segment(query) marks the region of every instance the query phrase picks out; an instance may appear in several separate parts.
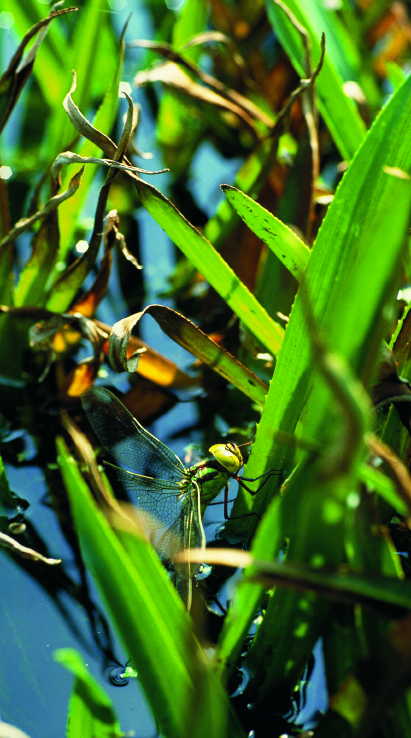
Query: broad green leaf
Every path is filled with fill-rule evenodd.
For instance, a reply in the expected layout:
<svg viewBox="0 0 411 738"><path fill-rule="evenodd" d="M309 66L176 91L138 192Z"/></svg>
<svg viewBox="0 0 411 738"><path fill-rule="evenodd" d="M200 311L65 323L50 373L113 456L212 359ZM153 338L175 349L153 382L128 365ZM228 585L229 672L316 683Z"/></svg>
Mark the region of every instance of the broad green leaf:
<svg viewBox="0 0 411 738"><path fill-rule="evenodd" d="M338 46L333 46L331 52L327 47L327 36L326 39L326 53L322 69L316 80L316 88L319 99L319 109L342 156L347 160L351 160L364 138L366 131L365 126L354 104L346 95L343 90L343 81L332 53ZM300 35L283 10L272 0L266 0L267 13L275 33L300 77L305 78L306 74L303 61L303 47ZM313 69L316 65L320 57L321 31L327 31L322 16L318 24L318 9L322 6L315 0L311 0L307 3L296 0L285 0L285 4L309 34L313 58Z"/></svg>
<svg viewBox="0 0 411 738"><path fill-rule="evenodd" d="M137 571L121 544L96 506L74 462L69 456L61 439L58 443L58 459L64 481L68 492L76 526L86 561L96 579L112 618L126 649L139 673L141 682L155 714L166 734L174 735L180 730L184 733L181 713L177 703L186 699L190 685L190 678L183 656L176 647L175 638L189 629L188 619L183 610L183 606L169 581L168 597L164 593L166 582L161 565L147 544L141 546L141 570ZM164 624L165 611L170 616L170 625L175 627L178 620L179 626L174 635ZM162 604L167 607L162 614L154 600L162 600L166 596ZM174 695L171 699L169 683L173 684ZM158 579L163 580L160 589Z"/></svg>
<svg viewBox="0 0 411 738"><path fill-rule="evenodd" d="M249 227L274 253L299 282L301 281L310 256L310 249L290 228L264 208L239 190L228 185L221 186L228 199L240 216Z"/></svg>
<svg viewBox="0 0 411 738"><path fill-rule="evenodd" d="M339 415L335 419L333 439L320 451L307 454L286 485L278 509L278 519L272 521L272 535L278 536L279 529L283 541L287 541L287 564L302 564L321 570L328 567L336 568L345 561L345 547L347 540L347 527L352 530L352 509L359 506L360 499L357 468L366 454L364 438L369 428L372 409L371 403L362 386L342 360L328 351L317 340L315 347L315 358L324 380L333 391L333 400L339 404ZM329 607L320 597L323 593L330 594L330 590L309 586L310 592L275 590L270 599L262 622L247 656L250 667L263 674L257 697L258 702L279 689L292 690L302 677L309 656L320 635L328 614ZM273 656L267 664L266 655L271 652Z"/></svg>
<svg viewBox="0 0 411 738"><path fill-rule="evenodd" d="M408 172L411 168L411 146L408 134L411 111L411 79L408 79L383 110L343 178L317 237L306 272L305 282L311 307L329 345L347 359L353 368L365 381L369 381L370 370L377 357L388 317L386 305L394 301L395 289L400 272L404 239L408 224L411 197L410 182L395 167ZM277 430L292 436L302 411L313 377L313 362L310 337L305 315L304 295L299 292L292 311L250 457L243 475L252 479L272 468L289 470L293 452L291 447L274 441ZM317 377L310 396L301 431L302 437L323 441L332 438L336 428L336 418L331 413L333 399L322 378ZM268 484L253 498L240 490L231 516L244 515L249 510L262 511L271 492ZM309 641L316 633L314 609L307 623L307 640L302 644L297 665L301 666ZM254 516L231 522L237 533L249 534L256 520ZM253 619L257 598L251 598L243 604L242 622ZM277 512L273 518L272 539L279 540ZM316 539L318 531L314 516L308 542ZM305 488L302 484L301 500L295 502L297 511L303 503ZM295 536L304 544L305 537L296 531ZM287 498L287 488L282 501ZM293 605L298 608L298 598ZM384 166L394 167L385 171Z"/></svg>
<svg viewBox="0 0 411 738"><path fill-rule="evenodd" d="M191 622L182 602L171 583L152 546L145 540L125 531L119 533L120 539L115 535L102 513L97 507L74 461L70 456L62 439L58 439L57 445L59 465L69 496L74 519L84 557L98 585L118 633L136 669L150 705L163 733L170 738L195 735L201 737L207 735L197 723L197 709L204 699L211 715L211 701L215 708L214 718L208 724L209 735L218 738L222 733L226 707L224 696L204 660L201 650L192 633Z"/></svg>
<svg viewBox="0 0 411 738"><path fill-rule="evenodd" d="M80 735L84 738L114 738L123 735L118 721L114 712L112 703L99 684L89 672L81 656L75 649L67 648L61 648L53 652L54 659L68 670L74 674L75 678L74 688L70 700L67 733L67 738L76 738Z"/></svg>
<svg viewBox="0 0 411 738"><path fill-rule="evenodd" d="M334 438L319 453L315 452L303 460L286 485L278 509L278 518L273 520L271 535L287 542L287 562L307 565L319 569L326 567L338 567L344 560L344 549L346 537L346 521L350 514L353 497L358 505L359 500L357 468L365 454L364 436L370 425L371 404L362 386L342 361L316 344L316 359L324 379L333 390L333 400L338 402L340 413L336 420ZM272 594L263 621L249 650L248 658L251 668L263 671L263 681L259 686L258 701L281 687L291 691L301 678L308 658L319 636L328 613L328 606L314 593L289 592L279 588ZM265 667L266 654L271 652L272 657ZM264 547L261 552L266 556Z"/></svg>
<svg viewBox="0 0 411 738"><path fill-rule="evenodd" d="M407 79L380 114L343 178L325 217L312 251L306 274L306 282L310 303L330 346L345 357L365 382L369 381L370 371L376 359L387 321L387 301L392 300L398 278L405 235L408 224L411 190L409 181L398 176L397 168L406 172L411 170L411 146L408 134L411 111L411 79ZM287 468L291 449L275 443L274 435L277 429L292 435L301 413L311 381L313 367L309 334L305 318L304 300L298 292L274 374L245 475L252 479L271 468ZM318 425L327 413L329 394L321 380L316 391L310 396L311 423L304 426L307 437L315 439ZM260 505L270 490L265 488L254 500ZM233 514L243 514L246 510L237 508ZM244 499L240 491L237 500Z"/></svg>

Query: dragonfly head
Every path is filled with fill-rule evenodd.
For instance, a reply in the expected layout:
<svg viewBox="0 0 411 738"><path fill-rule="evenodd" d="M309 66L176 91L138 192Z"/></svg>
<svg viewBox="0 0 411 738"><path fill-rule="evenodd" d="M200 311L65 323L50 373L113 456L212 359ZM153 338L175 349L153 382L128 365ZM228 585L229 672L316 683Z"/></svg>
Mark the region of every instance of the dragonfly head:
<svg viewBox="0 0 411 738"><path fill-rule="evenodd" d="M213 454L215 458L229 473L234 474L239 472L244 463L242 455L237 445L230 442L226 444L216 444L209 448L209 451Z"/></svg>

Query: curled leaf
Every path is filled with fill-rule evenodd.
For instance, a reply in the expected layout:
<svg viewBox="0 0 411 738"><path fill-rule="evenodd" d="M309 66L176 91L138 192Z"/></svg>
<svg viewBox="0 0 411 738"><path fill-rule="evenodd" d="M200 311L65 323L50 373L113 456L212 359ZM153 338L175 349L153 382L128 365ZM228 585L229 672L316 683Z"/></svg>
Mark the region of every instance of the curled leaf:
<svg viewBox="0 0 411 738"><path fill-rule="evenodd" d="M90 288L75 304L70 312L77 313L90 318L94 315L96 309L106 294L112 265L112 249L117 244L120 248L123 254L133 265L137 270L143 268L129 251L126 245L125 240L119 229L120 220L118 215L117 210L110 210L105 219L103 238L104 249L104 253L97 276L93 284Z"/></svg>
<svg viewBox="0 0 411 738"><path fill-rule="evenodd" d="M256 402L263 404L267 390L266 385L255 375L230 354L213 341L190 321L178 313L166 307L159 305L151 305L141 312L120 321L114 325L110 337L110 344L109 353L111 366L116 371L133 371L135 353L128 359L127 350L132 330L144 314L149 313L160 326L164 333L206 364L210 366L222 376Z"/></svg>
<svg viewBox="0 0 411 738"><path fill-rule="evenodd" d="M136 128L138 117L138 109L134 105L130 96L124 91L123 94L126 98L128 103L128 110L125 123L115 156L116 160L121 160L126 150L132 135Z"/></svg>
<svg viewBox="0 0 411 738"><path fill-rule="evenodd" d="M87 157L83 159L84 162L93 163L101 163L111 166L116 166L126 171L139 172L150 174L164 173L168 169L152 172L132 166L127 160L125 164L114 163L117 159L121 158L127 146L133 131L135 120L135 112L131 98L124 92L129 104L129 112L120 142L118 146L105 134L93 126L81 112L72 99L72 94L76 88L76 74L74 70L71 89L64 99L63 105L69 117L71 122L78 132L100 148L108 159L95 159L92 157ZM57 167L56 162L62 157L70 157L73 162L78 155L67 152L58 156L52 167ZM71 163L62 161L62 164Z"/></svg>
<svg viewBox="0 0 411 738"><path fill-rule="evenodd" d="M110 247L116 243L118 244L125 258L132 263L136 269L140 270L144 267L139 264L137 260L128 249L123 235L119 229L119 218L117 210L111 210L108 214L106 220L106 225L104 235L104 242L105 250ZM109 233L110 237L111 245L109 241Z"/></svg>
<svg viewBox="0 0 411 738"><path fill-rule="evenodd" d="M73 70L73 78L72 85L69 92L64 99L63 104L65 110L69 117L71 122L78 132L97 145L104 153L108 157L113 159L116 149L114 142L107 136L96 128L86 119L72 99L72 94L76 88L76 72Z"/></svg>
<svg viewBox="0 0 411 738"><path fill-rule="evenodd" d="M140 356L146 350L142 347L137 348L131 355L127 355L128 342L133 328L143 313L138 313L115 323L110 334L109 345L109 353L110 363L114 371L120 372L125 371L132 372L136 371Z"/></svg>
<svg viewBox="0 0 411 738"><path fill-rule="evenodd" d="M168 359L137 337L132 335L129 339L127 351L127 356L130 356L139 349L145 348L145 352L140 354L140 359L137 372L159 386L176 389L185 389L198 385L198 380L181 371L174 362ZM107 340L103 347L103 351L108 354L109 352L109 338L112 328L106 324L96 321L100 331L105 332Z"/></svg>

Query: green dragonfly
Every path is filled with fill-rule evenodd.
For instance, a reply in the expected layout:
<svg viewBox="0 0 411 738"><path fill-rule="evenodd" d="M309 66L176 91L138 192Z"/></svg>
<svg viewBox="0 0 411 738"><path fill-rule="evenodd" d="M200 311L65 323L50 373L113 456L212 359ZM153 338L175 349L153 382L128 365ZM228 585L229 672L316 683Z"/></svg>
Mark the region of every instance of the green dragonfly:
<svg viewBox="0 0 411 738"><path fill-rule="evenodd" d="M82 403L90 423L100 442L119 464L128 468L128 470L115 466L118 478L136 502L144 525L151 531L155 527L165 530L155 547L166 568L171 569L178 590L189 608L191 601L191 580L194 573L189 567L176 569L172 562L175 552L191 548L204 547L206 542L202 521L205 509L225 489L225 515L227 518L228 481L231 477L236 480L251 493L256 494L247 487L238 475L244 463L240 450L235 443L217 444L208 449L215 457L186 468L182 462L168 447L145 429L110 391L101 387L91 387L82 394Z"/></svg>

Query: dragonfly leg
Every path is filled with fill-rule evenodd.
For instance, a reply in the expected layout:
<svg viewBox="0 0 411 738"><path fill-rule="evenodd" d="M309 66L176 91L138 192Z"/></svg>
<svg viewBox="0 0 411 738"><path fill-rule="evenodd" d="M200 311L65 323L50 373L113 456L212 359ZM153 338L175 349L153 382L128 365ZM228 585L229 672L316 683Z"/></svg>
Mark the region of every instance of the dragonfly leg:
<svg viewBox="0 0 411 738"><path fill-rule="evenodd" d="M285 471L283 469L279 470L273 469L268 470L268 471L257 477L252 478L240 477L246 481L255 481L263 477L269 477L270 475L281 474Z"/></svg>
<svg viewBox="0 0 411 738"><path fill-rule="evenodd" d="M225 519L228 520L235 520L241 518L248 517L252 515L254 515L259 519L257 520L261 520L261 518L258 514L254 512L249 512L251 513L246 513L241 515L232 517L232 516L225 515ZM224 503L220 502L212 502L210 503L209 503L208 507L212 505L220 505ZM235 502L235 498L231 500L227 499L227 504ZM228 508L227 511L228 513Z"/></svg>
<svg viewBox="0 0 411 738"><path fill-rule="evenodd" d="M239 477L235 477L240 486L252 495L257 494L261 490L268 480L270 476L275 474L279 474L283 471L275 470L269 470L269 471L253 479L249 478ZM267 477L264 480L256 490L251 490L245 483L244 485L244 480L253 482L263 477Z"/></svg>

